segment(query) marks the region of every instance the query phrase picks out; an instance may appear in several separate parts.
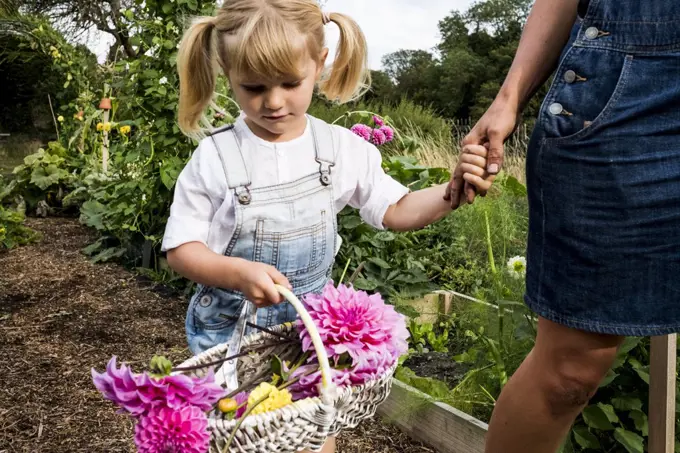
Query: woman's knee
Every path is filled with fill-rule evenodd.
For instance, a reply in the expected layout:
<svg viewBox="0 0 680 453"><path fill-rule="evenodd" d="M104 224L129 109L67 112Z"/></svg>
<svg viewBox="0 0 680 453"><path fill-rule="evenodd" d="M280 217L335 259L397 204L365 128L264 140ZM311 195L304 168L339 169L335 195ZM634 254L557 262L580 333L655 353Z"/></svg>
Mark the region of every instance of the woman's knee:
<svg viewBox="0 0 680 453"><path fill-rule="evenodd" d="M615 359L622 337L589 333L568 328L540 319L536 346L532 353L538 367L546 400L553 415L557 416L571 412L586 405L596 391Z"/></svg>

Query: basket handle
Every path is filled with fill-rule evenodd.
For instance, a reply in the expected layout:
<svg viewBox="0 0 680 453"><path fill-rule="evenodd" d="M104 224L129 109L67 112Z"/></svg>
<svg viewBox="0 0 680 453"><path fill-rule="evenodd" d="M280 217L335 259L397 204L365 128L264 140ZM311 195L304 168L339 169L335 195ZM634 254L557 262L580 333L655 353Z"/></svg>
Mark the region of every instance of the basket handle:
<svg viewBox="0 0 680 453"><path fill-rule="evenodd" d="M307 330L311 338L319 362L322 380L321 381L321 387L320 391L322 395L331 393L335 386L332 380L331 369L326 350L317 328L307 310L297 297L289 290L281 285L275 284L276 288L279 292L295 308Z"/></svg>

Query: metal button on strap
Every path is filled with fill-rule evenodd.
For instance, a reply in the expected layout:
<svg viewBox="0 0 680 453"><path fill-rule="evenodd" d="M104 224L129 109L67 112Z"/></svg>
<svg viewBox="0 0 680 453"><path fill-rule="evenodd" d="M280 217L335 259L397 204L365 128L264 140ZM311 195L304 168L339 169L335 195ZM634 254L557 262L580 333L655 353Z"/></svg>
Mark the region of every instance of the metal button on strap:
<svg viewBox="0 0 680 453"><path fill-rule="evenodd" d="M567 70L564 74L563 79L568 83L573 83L576 79L577 77L575 71L571 70Z"/></svg>
<svg viewBox="0 0 680 453"><path fill-rule="evenodd" d="M590 27L586 29L585 33L585 37L590 40L596 39L599 35L599 31L598 28L594 27Z"/></svg>
<svg viewBox="0 0 680 453"><path fill-rule="evenodd" d="M552 103L549 107L549 112L554 115L558 115L562 113L564 109L563 110L563 106L559 103Z"/></svg>
<svg viewBox="0 0 680 453"><path fill-rule="evenodd" d="M200 305L204 307L206 307L210 305L212 301L212 300L211 296L207 295L204 295L200 298L199 303Z"/></svg>

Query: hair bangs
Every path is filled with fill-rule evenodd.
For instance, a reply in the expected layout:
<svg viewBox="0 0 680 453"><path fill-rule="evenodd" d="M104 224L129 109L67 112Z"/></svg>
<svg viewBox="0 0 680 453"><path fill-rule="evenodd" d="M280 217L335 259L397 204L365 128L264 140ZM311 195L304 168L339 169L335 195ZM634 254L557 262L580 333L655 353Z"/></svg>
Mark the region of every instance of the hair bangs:
<svg viewBox="0 0 680 453"><path fill-rule="evenodd" d="M249 22L240 32L232 47L228 45L229 67L240 75L259 78L268 80L287 78L303 78L302 69L304 65L304 60L310 56L308 38L288 24L277 15L268 15L264 14L259 17L253 17Z"/></svg>

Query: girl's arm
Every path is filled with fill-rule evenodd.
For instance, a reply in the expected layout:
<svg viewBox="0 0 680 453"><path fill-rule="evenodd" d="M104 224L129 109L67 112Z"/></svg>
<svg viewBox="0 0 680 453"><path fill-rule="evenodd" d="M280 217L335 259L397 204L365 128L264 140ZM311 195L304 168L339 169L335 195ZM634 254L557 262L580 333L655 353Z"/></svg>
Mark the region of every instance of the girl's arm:
<svg viewBox="0 0 680 453"><path fill-rule="evenodd" d="M383 225L387 228L397 231L406 231L420 229L439 220L452 211L451 203L444 199L448 184L443 184L409 193L388 208L383 219ZM482 193L487 191L491 185L493 179L489 179L485 170L487 151L486 147L478 145L468 145L462 150L456 170L465 175L465 180L475 187Z"/></svg>
<svg viewBox="0 0 680 453"><path fill-rule="evenodd" d="M443 184L412 192L406 195L398 202L390 206L387 210L384 217L383 223L385 227L395 231L406 231L419 229L424 227L439 220L452 211L451 207L449 202L444 199L444 195L448 184Z"/></svg>
<svg viewBox="0 0 680 453"><path fill-rule="evenodd" d="M178 273L192 281L206 286L230 289L240 291L252 302L259 307L284 301L282 297L273 285L278 284L292 289L288 279L273 266L238 258L221 255L214 252L201 242L190 242L168 251L167 255L168 265Z"/></svg>

